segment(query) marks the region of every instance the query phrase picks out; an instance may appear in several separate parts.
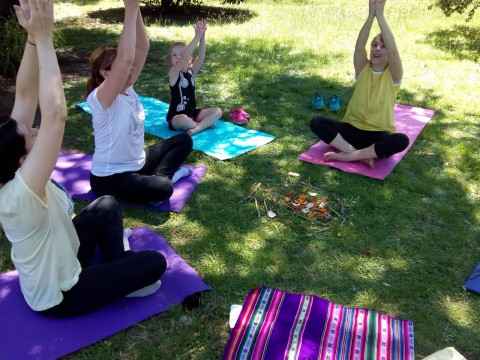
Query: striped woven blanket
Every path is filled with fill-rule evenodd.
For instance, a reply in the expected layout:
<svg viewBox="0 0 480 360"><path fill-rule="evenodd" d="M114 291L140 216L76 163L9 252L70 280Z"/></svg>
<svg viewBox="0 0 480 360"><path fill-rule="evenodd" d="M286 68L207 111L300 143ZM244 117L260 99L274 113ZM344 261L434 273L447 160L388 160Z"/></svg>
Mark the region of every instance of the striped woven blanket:
<svg viewBox="0 0 480 360"><path fill-rule="evenodd" d="M250 291L225 349L223 359L273 359L364 360L414 360L414 335L413 322L406 320L399 320L373 310L344 307L314 295L292 294L266 287Z"/></svg>

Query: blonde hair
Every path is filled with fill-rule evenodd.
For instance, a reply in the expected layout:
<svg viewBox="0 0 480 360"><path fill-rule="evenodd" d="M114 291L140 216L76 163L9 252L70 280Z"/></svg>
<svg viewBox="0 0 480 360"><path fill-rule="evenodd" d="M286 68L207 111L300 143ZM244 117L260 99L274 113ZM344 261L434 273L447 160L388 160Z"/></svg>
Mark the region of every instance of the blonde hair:
<svg viewBox="0 0 480 360"><path fill-rule="evenodd" d="M171 57L173 49L178 46L182 46L185 47L187 46L185 42L175 42L170 46L170 50L168 55L167 62L169 62L171 61ZM189 59L188 67L191 67L192 63L192 58Z"/></svg>
<svg viewBox="0 0 480 360"><path fill-rule="evenodd" d="M104 70L110 70L110 68L117 55L118 44L104 44L99 47L93 51L89 59L89 63L91 68L91 75L87 82L86 86L87 96L97 87L105 80L99 71Z"/></svg>

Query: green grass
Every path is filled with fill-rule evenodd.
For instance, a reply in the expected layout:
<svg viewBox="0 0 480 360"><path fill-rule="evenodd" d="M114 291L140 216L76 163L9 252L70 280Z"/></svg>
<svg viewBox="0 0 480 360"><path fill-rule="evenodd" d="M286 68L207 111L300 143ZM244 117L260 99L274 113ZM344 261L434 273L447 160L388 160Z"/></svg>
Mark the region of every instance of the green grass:
<svg viewBox="0 0 480 360"><path fill-rule="evenodd" d="M230 9L210 20L207 35L207 60L197 82L197 100L201 106L221 106L226 119L231 108L242 107L253 115L247 127L276 135L276 141L239 157L221 162L198 152L191 153L187 163L208 165L208 172L179 215L124 208L125 225L131 227L147 225L169 240L173 248L204 276L214 291L204 295L202 308L187 312L174 308L68 357L74 359L219 359L229 335L228 316L230 304L242 304L250 288L265 285L293 292L313 293L346 306L368 307L400 318L413 320L415 327L415 351L419 359L442 348L453 346L470 360L480 358L480 297L462 289L471 270L480 260L480 161L479 44L480 22L478 17L467 23L462 16L445 17L439 10L427 10L427 3L410 0L388 1L386 16L396 37L404 65L405 74L398 103L434 109L438 111L403 160L384 182L298 161L296 156L318 140L309 128L309 119L317 113L340 119L346 108L346 101L339 113L311 111L310 102L313 93L338 94L348 101L353 91L354 79L352 53L358 31L366 17L367 5L365 0L311 1L250 2ZM334 221L328 230L276 207L277 219L258 218L252 201L241 202L258 182L262 183L259 193L282 192L289 171L300 173L300 179L342 200L346 210L346 222ZM57 3L58 19L57 26L63 29L65 46L59 50L87 54L103 42L116 40L121 29L120 2L99 1L91 5L78 6L73 3ZM136 87L139 93L169 101L166 54L172 41L192 39L192 22L187 19L149 19L147 23L151 49L144 71ZM65 79L69 114L63 149L93 152L93 138L87 115L72 106L82 100L88 69L82 77ZM0 270L11 269L8 241L0 241ZM209 6L219 8L221 4L208 1ZM77 212L86 203L76 202ZM147 143L158 140L148 136Z"/></svg>

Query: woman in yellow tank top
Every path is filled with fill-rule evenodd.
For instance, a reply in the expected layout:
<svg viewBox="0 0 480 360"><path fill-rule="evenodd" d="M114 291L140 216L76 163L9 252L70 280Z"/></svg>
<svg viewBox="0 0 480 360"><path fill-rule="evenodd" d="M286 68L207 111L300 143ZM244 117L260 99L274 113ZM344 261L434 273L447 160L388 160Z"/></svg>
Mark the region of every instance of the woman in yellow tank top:
<svg viewBox="0 0 480 360"><path fill-rule="evenodd" d="M354 57L354 65L357 82L345 116L340 122L323 117L314 117L310 123L311 129L322 140L341 152L327 152L324 156L324 160L347 161L361 161L374 168L374 159L388 157L403 150L408 146L409 140L405 134L395 133L393 110L403 75L402 62L392 33L384 17L384 9L386 0L369 0L369 11L367 19L360 31L356 43ZM376 17L381 32L373 40L370 47L370 59L367 55L366 46L373 22Z"/></svg>

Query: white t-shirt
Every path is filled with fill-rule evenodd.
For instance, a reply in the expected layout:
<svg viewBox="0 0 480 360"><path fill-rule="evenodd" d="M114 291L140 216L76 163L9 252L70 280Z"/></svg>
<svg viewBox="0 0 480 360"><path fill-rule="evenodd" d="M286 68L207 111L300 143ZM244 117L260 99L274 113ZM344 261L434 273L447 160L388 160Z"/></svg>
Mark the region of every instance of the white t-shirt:
<svg viewBox="0 0 480 360"><path fill-rule="evenodd" d="M127 95L119 94L109 108L104 109L97 97L97 88L91 92L87 98L87 103L92 112L92 119L95 141L95 150L93 155L91 172L97 176L109 176L113 174L139 170L145 165L144 138L144 124L145 116L144 109L133 87L129 87L126 91Z"/></svg>
<svg viewBox="0 0 480 360"><path fill-rule="evenodd" d="M59 304L63 299L62 291L68 291L77 283L81 268L77 255L80 243L75 229L71 219L73 204L67 194L53 183L49 181L46 187L46 203L35 194L24 181L18 170L14 178L3 186L0 190L0 219L7 237L12 244L11 257L19 276L21 290L28 305L35 311L42 311Z"/></svg>

